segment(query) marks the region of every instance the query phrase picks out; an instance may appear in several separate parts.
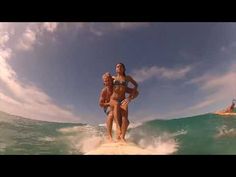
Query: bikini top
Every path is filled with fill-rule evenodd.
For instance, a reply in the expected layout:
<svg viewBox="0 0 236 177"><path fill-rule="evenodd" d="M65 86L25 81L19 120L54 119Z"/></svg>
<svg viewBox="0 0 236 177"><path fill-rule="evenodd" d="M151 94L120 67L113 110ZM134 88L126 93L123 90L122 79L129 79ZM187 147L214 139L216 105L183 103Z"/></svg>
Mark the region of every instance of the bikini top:
<svg viewBox="0 0 236 177"><path fill-rule="evenodd" d="M113 81L113 85L116 86L121 85L127 87L128 83L128 81L127 80L123 81L118 80L114 79Z"/></svg>

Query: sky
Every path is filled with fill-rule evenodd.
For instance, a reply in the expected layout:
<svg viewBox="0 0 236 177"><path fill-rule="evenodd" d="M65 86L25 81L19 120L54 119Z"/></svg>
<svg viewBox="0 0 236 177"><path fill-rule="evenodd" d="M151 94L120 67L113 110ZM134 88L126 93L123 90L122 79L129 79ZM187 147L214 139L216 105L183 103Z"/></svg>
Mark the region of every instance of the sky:
<svg viewBox="0 0 236 177"><path fill-rule="evenodd" d="M105 123L105 114L98 104L100 92L103 87L102 74L108 72L115 76L115 65L120 62L124 63L126 67L126 74L131 76L138 82L140 95L129 104L129 118L131 122L136 122L157 119L170 119L197 115L216 111L224 108L230 104L233 98L236 98L236 23L188 22L139 22L85 22L71 23L46 22L42 23L0 23L0 110L11 114L33 119L56 122L76 122L94 124Z"/></svg>

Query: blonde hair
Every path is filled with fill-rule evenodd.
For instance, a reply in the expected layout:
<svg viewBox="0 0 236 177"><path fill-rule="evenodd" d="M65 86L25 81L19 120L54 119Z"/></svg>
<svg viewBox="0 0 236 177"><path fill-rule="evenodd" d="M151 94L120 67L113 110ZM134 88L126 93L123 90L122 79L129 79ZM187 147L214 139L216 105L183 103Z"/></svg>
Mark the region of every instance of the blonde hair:
<svg viewBox="0 0 236 177"><path fill-rule="evenodd" d="M108 77L112 78L111 74L108 72L107 72L103 74L102 77L103 79Z"/></svg>

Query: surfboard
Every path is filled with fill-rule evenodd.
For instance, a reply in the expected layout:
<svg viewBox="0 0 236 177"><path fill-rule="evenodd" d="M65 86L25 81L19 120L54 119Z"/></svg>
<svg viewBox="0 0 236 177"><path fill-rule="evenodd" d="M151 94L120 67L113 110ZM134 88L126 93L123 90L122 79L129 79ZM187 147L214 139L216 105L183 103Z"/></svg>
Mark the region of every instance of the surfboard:
<svg viewBox="0 0 236 177"><path fill-rule="evenodd" d="M133 143L129 142L127 143L105 143L101 145L97 148L89 152L85 153L85 155L147 155L152 154L152 152L144 149Z"/></svg>
<svg viewBox="0 0 236 177"><path fill-rule="evenodd" d="M236 113L235 112L231 113L219 112L215 112L214 114L220 115L224 116L222 115L229 116L236 116Z"/></svg>

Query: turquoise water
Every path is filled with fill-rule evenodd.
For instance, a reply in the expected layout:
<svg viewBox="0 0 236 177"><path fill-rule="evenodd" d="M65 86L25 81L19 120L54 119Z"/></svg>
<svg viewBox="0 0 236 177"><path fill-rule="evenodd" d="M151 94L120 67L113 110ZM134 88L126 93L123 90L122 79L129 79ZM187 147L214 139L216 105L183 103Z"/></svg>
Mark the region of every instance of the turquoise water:
<svg viewBox="0 0 236 177"><path fill-rule="evenodd" d="M68 149L68 143L60 137L63 135L58 131L61 128L75 126L74 124L54 123L39 121L33 120L12 116L2 113L0 113L0 154L69 154ZM83 126L78 124L77 126Z"/></svg>
<svg viewBox="0 0 236 177"><path fill-rule="evenodd" d="M154 153L152 154L236 154L236 116L220 116L212 114L205 114L192 117L167 120L155 120L142 123L130 128L127 135L128 140L138 144L140 147L148 149ZM103 140L105 133L105 127L82 124L66 123L55 123L32 120L10 115L0 112L0 154L38 154L82 154L96 147Z"/></svg>
<svg viewBox="0 0 236 177"><path fill-rule="evenodd" d="M201 115L193 117L162 121L158 120L152 121L145 124L146 128L150 129L154 134L157 133L166 132L173 133L182 130L186 133L182 134L175 137L176 140L179 144L179 149L174 154L236 154L236 117L228 116L229 117L224 117L212 114L204 114L206 115Z"/></svg>

